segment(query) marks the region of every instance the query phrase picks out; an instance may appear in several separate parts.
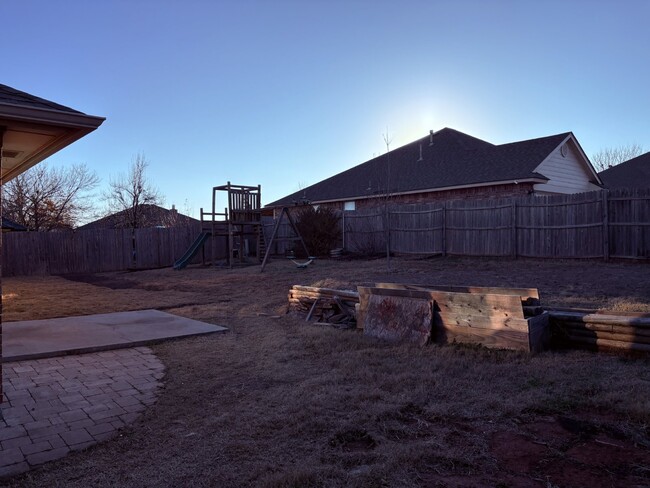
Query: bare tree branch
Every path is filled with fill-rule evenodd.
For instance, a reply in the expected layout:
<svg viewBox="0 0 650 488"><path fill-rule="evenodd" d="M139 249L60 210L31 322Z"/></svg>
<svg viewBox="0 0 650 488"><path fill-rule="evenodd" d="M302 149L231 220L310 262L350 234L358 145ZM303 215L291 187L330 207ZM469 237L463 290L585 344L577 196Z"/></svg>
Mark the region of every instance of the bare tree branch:
<svg viewBox="0 0 650 488"><path fill-rule="evenodd" d="M103 195L107 205L109 214L119 214L123 221L117 223L119 227L135 229L148 226L148 215L142 212L143 205L162 205L163 199L159 191L149 180L146 174L149 163L143 154L138 154L134 158L126 174L120 174L115 178L111 178L108 191Z"/></svg>
<svg viewBox="0 0 650 488"><path fill-rule="evenodd" d="M5 185L5 198L3 202L3 212L6 217L25 226L30 230L45 231L75 227L82 219L90 214L94 206L91 192L97 185L100 179L85 164L79 164L64 168L53 168L46 164L41 164L20 175Z"/></svg>
<svg viewBox="0 0 650 488"><path fill-rule="evenodd" d="M623 145L611 148L604 148L592 156L591 161L597 171L600 172L614 166L634 158L642 154L643 152L643 148L640 144L632 143L634 144Z"/></svg>

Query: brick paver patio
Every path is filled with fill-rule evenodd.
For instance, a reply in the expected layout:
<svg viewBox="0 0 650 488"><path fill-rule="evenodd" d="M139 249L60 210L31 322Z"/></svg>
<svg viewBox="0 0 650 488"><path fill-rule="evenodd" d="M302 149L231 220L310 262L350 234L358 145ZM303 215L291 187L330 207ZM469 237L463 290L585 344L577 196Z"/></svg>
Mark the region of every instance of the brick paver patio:
<svg viewBox="0 0 650 488"><path fill-rule="evenodd" d="M147 406L155 402L164 372L164 366L148 347L138 347L103 352L53 358L3 363L3 377L4 401L0 406L0 477L17 474L39 464L63 457L72 450L82 449L111 437L123 426L134 421Z"/></svg>

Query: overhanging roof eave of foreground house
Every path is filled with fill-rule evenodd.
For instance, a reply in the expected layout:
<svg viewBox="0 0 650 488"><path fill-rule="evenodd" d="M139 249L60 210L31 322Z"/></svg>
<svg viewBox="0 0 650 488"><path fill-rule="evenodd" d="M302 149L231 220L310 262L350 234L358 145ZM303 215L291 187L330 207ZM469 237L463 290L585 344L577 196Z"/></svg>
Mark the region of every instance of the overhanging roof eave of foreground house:
<svg viewBox="0 0 650 488"><path fill-rule="evenodd" d="M439 192L465 189L470 188L494 186L508 184L531 183L546 183L549 179L540 175L539 177L532 177L508 180L487 182L432 188L427 188L404 191L398 191L390 192L389 196L393 197L397 196ZM379 193L381 194L364 195L318 200L312 200L308 202L313 205L349 201L354 201L381 198L386 198L386 193ZM265 208L276 208L294 206L291 204L273 204L265 205Z"/></svg>
<svg viewBox="0 0 650 488"><path fill-rule="evenodd" d="M14 150L21 157L12 161L5 151L2 163L2 181L7 182L38 163L93 131L103 123L106 118L84 114L71 109L63 110L0 102L0 128L4 133L4 151Z"/></svg>
<svg viewBox="0 0 650 488"><path fill-rule="evenodd" d="M94 116L71 110L69 111L26 106L0 102L0 118L5 119L50 125L82 129L85 128L91 131L97 128L105 121L105 117Z"/></svg>

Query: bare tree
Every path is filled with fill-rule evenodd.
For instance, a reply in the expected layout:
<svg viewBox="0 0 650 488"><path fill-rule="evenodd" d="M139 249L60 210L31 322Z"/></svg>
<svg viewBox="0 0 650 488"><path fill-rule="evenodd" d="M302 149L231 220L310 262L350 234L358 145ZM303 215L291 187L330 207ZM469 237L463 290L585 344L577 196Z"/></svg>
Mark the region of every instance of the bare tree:
<svg viewBox="0 0 650 488"><path fill-rule="evenodd" d="M122 221L117 226L134 229L146 226L146 216L142 213L143 205L160 205L163 200L157 188L154 187L148 179L146 173L149 163L143 154L136 154L127 173L119 175L115 178L111 178L108 189L103 196L107 204L108 213L115 214L119 213Z"/></svg>
<svg viewBox="0 0 650 488"><path fill-rule="evenodd" d="M150 165L143 154L137 154L134 158L128 172L110 180L109 187L104 196L109 211L122 221L117 223L118 227L130 228L132 232L132 263L135 268L137 255L135 229L146 226L147 215L143 210L145 205L160 205L163 201L158 189L153 186L146 176L146 169Z"/></svg>
<svg viewBox="0 0 650 488"><path fill-rule="evenodd" d="M643 148L640 144L632 143L634 144L622 145L617 147L600 149L600 151L593 155L591 161L597 171L600 172L614 166L629 160L642 154L643 152Z"/></svg>
<svg viewBox="0 0 650 488"><path fill-rule="evenodd" d="M41 164L18 176L4 185L3 213L8 218L32 230L39 231L49 231L57 229L70 229L74 227L93 210L93 204L91 191L98 185L99 180L96 174L83 164L55 168L45 164Z"/></svg>

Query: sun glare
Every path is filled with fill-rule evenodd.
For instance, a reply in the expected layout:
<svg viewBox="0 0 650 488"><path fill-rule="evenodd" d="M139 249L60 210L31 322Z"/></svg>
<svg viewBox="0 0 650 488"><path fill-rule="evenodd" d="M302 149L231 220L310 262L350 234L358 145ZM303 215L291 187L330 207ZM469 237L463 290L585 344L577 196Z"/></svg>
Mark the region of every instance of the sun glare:
<svg viewBox="0 0 650 488"><path fill-rule="evenodd" d="M386 133L386 126L392 139L391 148L395 148L427 136L431 129L435 132L447 127L471 134L482 125L482 117L479 109L461 97L455 96L451 90L445 89L444 96L428 94L411 98L407 101L403 100L396 104L393 112L387 114L386 122L381 129L381 134Z"/></svg>

